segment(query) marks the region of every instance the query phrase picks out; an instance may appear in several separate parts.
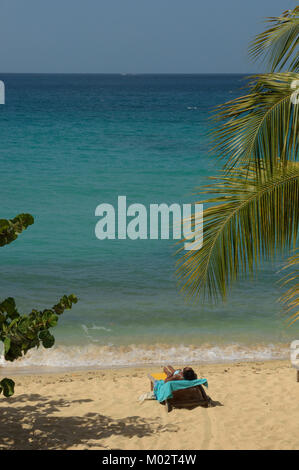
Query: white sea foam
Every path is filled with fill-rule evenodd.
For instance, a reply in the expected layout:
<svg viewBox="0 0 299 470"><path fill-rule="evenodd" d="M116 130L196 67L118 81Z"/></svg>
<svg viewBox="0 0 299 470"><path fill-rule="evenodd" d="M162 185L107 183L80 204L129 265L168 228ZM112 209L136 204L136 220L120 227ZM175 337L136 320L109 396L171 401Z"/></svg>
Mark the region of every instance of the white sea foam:
<svg viewBox="0 0 299 470"><path fill-rule="evenodd" d="M51 367L67 367L65 368L132 366L137 365L154 364L159 365L167 363L178 363L182 364L201 363L223 363L239 361L261 361L275 359L284 359L289 357L289 350L288 345L278 345L270 344L266 345L246 346L235 344L220 346L211 345L193 346L178 345L178 346L155 344L157 345L140 345L118 346L111 345L101 346L94 344L83 346L56 346L50 350L42 349L29 351L25 357L12 363L7 363L1 355L0 360L0 365L8 369Z"/></svg>
<svg viewBox="0 0 299 470"><path fill-rule="evenodd" d="M92 336L92 332L95 331L101 330L107 332L111 332L112 330L108 328L102 326L98 326L94 324L91 326L87 326L83 324L81 326L88 340L92 343L96 343L100 342L100 338Z"/></svg>
<svg viewBox="0 0 299 470"><path fill-rule="evenodd" d="M111 329L101 326L94 325L94 323L91 327L87 327L87 326L83 324L81 325L84 331L87 332L89 331L87 330L103 330L108 332L112 331Z"/></svg>

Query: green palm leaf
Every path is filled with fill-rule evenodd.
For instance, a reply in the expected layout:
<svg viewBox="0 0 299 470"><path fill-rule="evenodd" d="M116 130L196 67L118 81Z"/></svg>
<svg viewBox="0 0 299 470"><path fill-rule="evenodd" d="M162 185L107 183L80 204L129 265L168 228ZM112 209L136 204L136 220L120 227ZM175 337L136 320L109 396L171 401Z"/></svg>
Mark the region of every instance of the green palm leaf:
<svg viewBox="0 0 299 470"><path fill-rule="evenodd" d="M249 85L249 94L230 101L218 107L218 111L215 117L218 124L212 133L213 139L215 144L213 148L217 155L226 160L225 169L229 171L238 165L245 166L254 163L259 171L262 167L272 172L278 163L298 159L299 107L292 101L294 90L291 85L295 80L299 80L299 74L289 73L279 73L275 74L266 74L253 77Z"/></svg>
<svg viewBox="0 0 299 470"><path fill-rule="evenodd" d="M263 55L270 65L272 73L276 70L281 71L286 64L288 65L288 71L299 72L299 55L298 51L299 39L299 5L292 10L288 10L278 17L271 17L267 19L271 26L269 29L256 36L250 47L250 53L253 58L256 59Z"/></svg>
<svg viewBox="0 0 299 470"><path fill-rule="evenodd" d="M187 251L179 258L177 273L183 290L190 295L202 294L202 297L224 298L232 283L241 276L256 271L261 260L273 258L277 253L283 253L295 247L297 238L299 215L299 188L298 137L299 133L298 114L299 106L298 102L299 60L298 48L299 42L299 6L292 11L284 12L280 17L268 19L272 26L263 33L257 36L249 50L255 59L263 55L270 62L272 73L251 77L248 93L217 108L216 125L212 132L214 144L213 149L217 155L225 160L223 176L213 179L217 181L200 194L210 194L209 199L200 202L208 205L204 212L203 247L196 251ZM291 310L295 309L290 321L298 320L298 281L285 294L283 299ZM274 73L275 69L280 72L287 64L290 71L285 73ZM292 258L290 262L298 265L298 258ZM293 273L286 283L296 280ZM195 218L190 221L194 230Z"/></svg>
<svg viewBox="0 0 299 470"><path fill-rule="evenodd" d="M264 170L258 177L255 171L238 169L223 177L213 178L216 182L201 193L216 195L200 203L213 204L204 211L203 246L199 251L188 251L179 259L177 273L183 290L192 295L202 293L203 299L207 296L217 299L218 295L224 298L232 283L242 274L255 271L262 259L269 259L278 253L295 246L297 234L299 217L299 164L290 162L286 165L279 164L273 171L271 176Z"/></svg>

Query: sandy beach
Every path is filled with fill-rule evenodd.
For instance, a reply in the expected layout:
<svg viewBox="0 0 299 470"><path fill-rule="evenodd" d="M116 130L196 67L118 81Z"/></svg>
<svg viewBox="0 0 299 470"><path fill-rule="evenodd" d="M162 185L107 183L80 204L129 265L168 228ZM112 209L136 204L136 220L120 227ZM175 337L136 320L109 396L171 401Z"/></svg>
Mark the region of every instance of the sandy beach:
<svg viewBox="0 0 299 470"><path fill-rule="evenodd" d="M16 394L8 400L1 396L0 403L0 449L96 449L100 450L119 449L268 449L298 449L299 423L299 385L296 381L296 373L287 360L269 362L199 365L193 368L209 381L208 394L219 404L213 408L175 409L167 414L164 406L153 400L138 402L139 396L149 390L148 372L160 372L160 367L127 368L110 370L74 371L47 374L19 375L7 374L16 381Z"/></svg>

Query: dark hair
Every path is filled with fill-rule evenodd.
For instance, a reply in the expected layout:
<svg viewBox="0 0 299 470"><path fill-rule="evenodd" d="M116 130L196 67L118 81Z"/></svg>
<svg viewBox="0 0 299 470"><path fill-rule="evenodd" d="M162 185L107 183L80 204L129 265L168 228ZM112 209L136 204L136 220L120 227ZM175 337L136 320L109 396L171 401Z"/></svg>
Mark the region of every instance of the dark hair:
<svg viewBox="0 0 299 470"><path fill-rule="evenodd" d="M183 370L183 376L185 380L196 380L197 378L197 376L193 369L190 367L185 367Z"/></svg>

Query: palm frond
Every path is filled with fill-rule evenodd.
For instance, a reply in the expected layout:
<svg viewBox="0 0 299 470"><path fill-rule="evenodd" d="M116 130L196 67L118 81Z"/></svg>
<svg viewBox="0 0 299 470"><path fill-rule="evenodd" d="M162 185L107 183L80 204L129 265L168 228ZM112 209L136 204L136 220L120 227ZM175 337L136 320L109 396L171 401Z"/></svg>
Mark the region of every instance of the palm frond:
<svg viewBox="0 0 299 470"><path fill-rule="evenodd" d="M238 165L245 166L254 163L258 170L262 167L270 171L277 166L277 162L294 161L298 159L299 111L299 106L293 103L292 96L295 90L290 86L295 80L299 80L299 74L289 73L278 73L276 74L266 74L253 77L249 84L249 93L243 96L230 101L218 107L215 115L216 125L212 132L214 144L213 149L219 157L225 159L225 169L229 171Z"/></svg>
<svg viewBox="0 0 299 470"><path fill-rule="evenodd" d="M297 250L294 255L289 258L287 263L283 269L294 269L286 275L283 279L283 285L291 285L288 289L279 300L287 306L287 312L291 312L290 325L299 320L299 250Z"/></svg>
<svg viewBox="0 0 299 470"><path fill-rule="evenodd" d="M197 295L201 293L203 298L208 297L217 299L219 295L224 298L232 283L242 274L255 271L262 259L269 259L279 252L295 246L297 234L299 217L299 164L291 162L287 165L278 165L271 177L266 171L258 177L255 172L247 169L237 169L221 177L212 178L217 181L199 194L221 194L199 202L205 204L213 204L204 211L203 247L196 251L187 251L178 261L177 274L183 291L190 295ZM194 228L194 217L191 222Z"/></svg>
<svg viewBox="0 0 299 470"><path fill-rule="evenodd" d="M268 18L267 21L271 25L269 29L256 36L251 45L249 50L252 57L255 60L262 56L270 65L272 73L276 70L280 71L287 65L289 71L298 72L299 70L299 54L298 50L299 42L299 5L292 10L285 11L281 16Z"/></svg>

